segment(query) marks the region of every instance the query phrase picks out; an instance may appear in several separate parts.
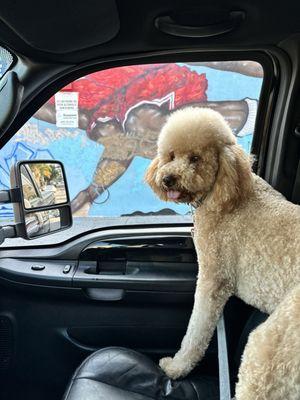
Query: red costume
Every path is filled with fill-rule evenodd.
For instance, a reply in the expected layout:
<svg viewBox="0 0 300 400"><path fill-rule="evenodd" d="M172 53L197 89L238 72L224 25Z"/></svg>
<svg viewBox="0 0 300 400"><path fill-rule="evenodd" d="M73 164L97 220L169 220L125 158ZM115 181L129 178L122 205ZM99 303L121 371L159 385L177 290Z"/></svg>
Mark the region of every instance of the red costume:
<svg viewBox="0 0 300 400"><path fill-rule="evenodd" d="M123 124L129 111L138 105L145 103L152 103L160 105L165 102L169 102L169 109L177 108L185 104L189 104L195 102L202 102L207 100L206 93L208 84L205 74L200 74L186 67L175 64L161 64L141 65L118 67L97 72L81 78L66 86L63 91L79 92L79 108L87 110L94 111L92 118L90 122L89 130L97 119L104 121L115 118ZM54 105L54 96L48 101Z"/></svg>

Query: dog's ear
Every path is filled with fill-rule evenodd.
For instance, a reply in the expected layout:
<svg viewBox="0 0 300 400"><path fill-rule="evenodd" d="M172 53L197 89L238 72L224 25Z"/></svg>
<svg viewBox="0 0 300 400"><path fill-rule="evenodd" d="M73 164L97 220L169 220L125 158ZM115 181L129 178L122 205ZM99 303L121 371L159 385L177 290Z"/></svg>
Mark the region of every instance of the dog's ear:
<svg viewBox="0 0 300 400"><path fill-rule="evenodd" d="M209 205L210 210L221 212L230 212L239 204L250 195L253 189L253 178L251 168L250 155L249 157L239 145L227 145L222 148L219 154L219 168L216 180L211 195Z"/></svg>
<svg viewBox="0 0 300 400"><path fill-rule="evenodd" d="M168 200L165 192L161 190L159 186L156 183L156 177L159 165L159 157L157 157L152 160L146 172L144 179L145 181L159 197L161 199L165 201L167 201Z"/></svg>
<svg viewBox="0 0 300 400"><path fill-rule="evenodd" d="M144 179L147 184L149 184L152 189L154 189L154 186L156 186L155 181L159 161L158 157L157 157L153 159L146 171L146 173Z"/></svg>

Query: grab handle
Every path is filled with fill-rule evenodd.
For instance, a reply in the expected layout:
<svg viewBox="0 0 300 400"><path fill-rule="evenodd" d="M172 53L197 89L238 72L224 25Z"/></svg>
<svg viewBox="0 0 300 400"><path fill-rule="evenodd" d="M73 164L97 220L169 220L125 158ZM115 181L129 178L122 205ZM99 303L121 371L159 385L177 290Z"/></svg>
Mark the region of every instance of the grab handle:
<svg viewBox="0 0 300 400"><path fill-rule="evenodd" d="M176 22L169 16L160 16L155 19L155 25L157 29L167 34L178 37L199 38L218 36L231 31L235 29L245 17L245 13L242 11L234 11L229 13L229 19L215 24L206 25L202 26L188 26L176 24Z"/></svg>

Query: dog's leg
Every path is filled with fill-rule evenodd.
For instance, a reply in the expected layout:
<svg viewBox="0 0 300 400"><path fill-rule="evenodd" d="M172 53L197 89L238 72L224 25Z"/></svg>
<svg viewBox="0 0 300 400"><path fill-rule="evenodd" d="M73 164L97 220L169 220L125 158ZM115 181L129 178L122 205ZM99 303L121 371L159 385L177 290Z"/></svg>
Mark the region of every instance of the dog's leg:
<svg viewBox="0 0 300 400"><path fill-rule="evenodd" d="M300 301L300 284L291 291L290 291L267 320L251 333L243 355L242 361L239 373L239 380L236 389L236 400L296 400L300 399L300 323L299 319Z"/></svg>
<svg viewBox="0 0 300 400"><path fill-rule="evenodd" d="M185 337L182 342L180 349L173 358L168 357L160 360L160 366L166 373L170 377L174 379L187 375L201 359L205 352L222 312L224 306L231 294L229 287L224 280L212 275L209 280L200 274L198 279L194 302L194 306Z"/></svg>

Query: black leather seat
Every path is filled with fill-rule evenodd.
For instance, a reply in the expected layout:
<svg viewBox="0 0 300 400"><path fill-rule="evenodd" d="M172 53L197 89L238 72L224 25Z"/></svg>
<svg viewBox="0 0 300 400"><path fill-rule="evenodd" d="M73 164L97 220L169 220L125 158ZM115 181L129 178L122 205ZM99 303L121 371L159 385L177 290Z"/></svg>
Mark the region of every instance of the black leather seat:
<svg viewBox="0 0 300 400"><path fill-rule="evenodd" d="M75 373L64 396L64 400L146 400L153 399L160 400L164 399L171 400L181 400L185 399L194 400L219 400L218 379L209 376L189 377L182 380L174 381L170 380L156 364L147 357L139 353L129 349L114 347L102 349L94 353L84 361ZM256 311L252 315L248 321L241 336L240 343L237 350L236 361L239 365L241 355L249 333L257 326L266 319L266 315L260 313Z"/></svg>
<svg viewBox="0 0 300 400"><path fill-rule="evenodd" d="M64 400L137 400L161 399L176 400L182 399L197 400L218 400L218 380L210 377L202 376L198 378L190 378L175 382L169 379L157 365L147 357L135 351L123 348L111 347L113 348L105 348L94 353L84 361L75 373L67 390L65 395Z"/></svg>

